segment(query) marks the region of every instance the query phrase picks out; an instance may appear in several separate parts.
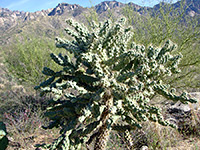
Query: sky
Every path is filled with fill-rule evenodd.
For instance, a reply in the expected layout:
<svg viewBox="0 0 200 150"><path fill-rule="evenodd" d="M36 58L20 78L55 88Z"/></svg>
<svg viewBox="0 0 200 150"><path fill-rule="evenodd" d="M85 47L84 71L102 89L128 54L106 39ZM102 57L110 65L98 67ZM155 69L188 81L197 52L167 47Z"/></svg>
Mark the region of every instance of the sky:
<svg viewBox="0 0 200 150"><path fill-rule="evenodd" d="M11 10L15 10L33 12L38 11L45 10L49 8L55 8L58 4L59 3L63 3L61 2L72 4L78 4L81 6L86 7L90 7L98 4L106 0L0 0L0 7L3 8L7 8ZM125 3L132 2L141 6L149 6L151 7L163 0L116 0L119 2ZM175 2L178 0L167 0L171 2Z"/></svg>

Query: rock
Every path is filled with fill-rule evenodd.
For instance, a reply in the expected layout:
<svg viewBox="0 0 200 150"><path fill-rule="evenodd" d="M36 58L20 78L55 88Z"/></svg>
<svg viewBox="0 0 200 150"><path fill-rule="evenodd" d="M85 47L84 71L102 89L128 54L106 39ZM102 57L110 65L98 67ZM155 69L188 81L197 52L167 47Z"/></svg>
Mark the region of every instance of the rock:
<svg viewBox="0 0 200 150"><path fill-rule="evenodd" d="M181 114L189 113L191 110L189 106L190 105L184 104L182 104L179 100L178 102L171 106L168 110L170 114L178 113Z"/></svg>
<svg viewBox="0 0 200 150"><path fill-rule="evenodd" d="M193 92L188 94L191 96L189 97L197 99L197 103L183 104L180 102L179 101L170 107L169 106L168 111L171 115L172 114L178 113L182 115L184 114L188 114L192 111L190 110L197 110L197 112L200 108L200 92Z"/></svg>
<svg viewBox="0 0 200 150"><path fill-rule="evenodd" d="M193 98L197 99L197 103L190 104L192 103L187 104L183 104L180 102L178 102L174 104L167 109L168 114L169 112L169 117L166 119L171 123L172 123L176 125L180 131L187 130L190 128L192 129L191 126L195 126L194 121L193 113L197 114L200 113L200 92L192 92L194 93L189 93L190 97Z"/></svg>
<svg viewBox="0 0 200 150"><path fill-rule="evenodd" d="M102 2L99 4L95 6L95 9L98 14L100 14L106 11L111 9L115 9L115 10L121 7L124 7L126 5L120 2L114 1L105 1L103 2Z"/></svg>
<svg viewBox="0 0 200 150"><path fill-rule="evenodd" d="M200 110L200 92L193 92L189 93L190 95L190 97L197 99L197 103L195 103L191 104L191 107L196 110Z"/></svg>

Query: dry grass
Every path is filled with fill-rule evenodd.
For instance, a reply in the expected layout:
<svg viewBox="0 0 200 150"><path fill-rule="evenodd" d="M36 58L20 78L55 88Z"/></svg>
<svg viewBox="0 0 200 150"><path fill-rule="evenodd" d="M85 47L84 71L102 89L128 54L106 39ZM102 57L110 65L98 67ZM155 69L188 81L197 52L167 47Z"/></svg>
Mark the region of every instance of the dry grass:
<svg viewBox="0 0 200 150"><path fill-rule="evenodd" d="M196 109L193 109L192 104L191 107L192 111L191 113L192 115L190 120L191 122L188 127L188 122L186 122L186 127L179 131L170 127L165 127L158 124L159 123L147 122L143 123L143 128L141 129L135 129L137 130L131 132L133 144L134 144L133 148L128 147L126 143L128 143L125 138L124 134L122 133L123 134L112 133L110 137L110 140L108 144L108 149L115 149L126 150L133 149L138 150L143 146L148 146L149 150L199 150L200 148L200 110Z"/></svg>
<svg viewBox="0 0 200 150"><path fill-rule="evenodd" d="M124 133L118 133L112 132L110 135L110 139L108 142L107 150L129 150L133 149L137 150L144 146L148 146L149 150L197 150L200 146L200 114L197 110L193 110L192 115L191 126L184 129L184 132L180 132L176 130L169 127L164 127L156 123L151 122L147 122L143 123L143 129L137 129L131 132L132 137L134 146L131 149L128 145ZM40 127L46 123L46 121L43 117L43 112L39 103L39 101L36 101L37 105L34 105L34 100L39 98L37 97L25 97L27 98L22 98L20 102L26 103L24 102L33 103L30 105L23 105L25 108L19 107L21 109L17 111L10 111L10 113L4 113L4 117L8 132L8 137L10 141L9 146L7 150L32 150L36 149L35 145L38 144L45 144L43 143L49 144L53 142L59 135L59 129L45 130Z"/></svg>
<svg viewBox="0 0 200 150"><path fill-rule="evenodd" d="M21 134L10 136L9 137L10 142L8 147L7 150L32 150L36 149L35 145L39 144L43 144L44 143L49 144L53 142L58 136L59 131L55 129L56 130L50 130L52 131L41 129L43 128L38 128L34 133L30 134L26 133L27 134Z"/></svg>

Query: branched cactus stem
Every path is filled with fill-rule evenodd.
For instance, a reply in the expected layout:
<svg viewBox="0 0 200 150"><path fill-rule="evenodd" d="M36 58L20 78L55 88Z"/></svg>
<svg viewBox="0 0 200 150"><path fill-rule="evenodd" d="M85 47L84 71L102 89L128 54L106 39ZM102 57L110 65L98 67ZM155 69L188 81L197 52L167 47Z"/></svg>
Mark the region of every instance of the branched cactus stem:
<svg viewBox="0 0 200 150"><path fill-rule="evenodd" d="M107 140L108 142L109 135L111 128L108 127L107 120L109 119L110 115L111 115L109 111L113 105L113 98L111 89L107 89L103 97L103 100L106 106L103 112L101 117L102 125L99 129L98 134L96 140L94 149L97 150L105 150L107 145Z"/></svg>
<svg viewBox="0 0 200 150"><path fill-rule="evenodd" d="M129 131L127 129L125 132L125 137L126 145L129 150L132 150L133 146L133 139Z"/></svg>

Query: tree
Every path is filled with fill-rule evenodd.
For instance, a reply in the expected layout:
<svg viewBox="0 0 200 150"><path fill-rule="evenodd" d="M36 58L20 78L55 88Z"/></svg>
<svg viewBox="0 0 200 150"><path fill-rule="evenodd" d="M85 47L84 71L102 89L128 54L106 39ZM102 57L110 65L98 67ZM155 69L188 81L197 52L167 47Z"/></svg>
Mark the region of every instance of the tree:
<svg viewBox="0 0 200 150"><path fill-rule="evenodd" d="M170 53L178 47L169 40L168 40L163 47L159 48L150 47L146 48L142 45L138 45L133 42L129 48L128 43L132 35L131 28L124 28L126 19L122 18L118 23L112 24L109 20L102 24L96 25L94 22L92 31L88 31L84 26L70 19L66 21L74 30L67 28L64 30L75 40L71 41L58 38L56 40L57 47L66 49L68 53L73 53L74 59L72 60L67 54L63 56L61 53L59 55L51 54L51 58L59 65L63 67L62 71L56 72L45 66L42 73L51 77L39 85L34 89L41 89L41 95L48 93L53 93L54 98L49 101L50 106L47 110L45 114L51 121L48 127L45 128L61 127L61 136L47 148L52 149L79 149L82 144L88 145L95 140L94 150L100 150L105 149L109 134L111 130L128 132L136 127L142 128L141 122L149 120L157 122L165 126L175 126L164 119L161 113L161 109L149 103L155 95L159 94L174 101L180 101L184 103L190 102L194 103L196 100L188 98L185 91L180 96L175 95L175 89L171 89L169 85L165 84L161 79L165 76L169 76L180 71L178 68L178 64L182 56L181 54L173 56ZM119 123L123 121L123 125Z"/></svg>

